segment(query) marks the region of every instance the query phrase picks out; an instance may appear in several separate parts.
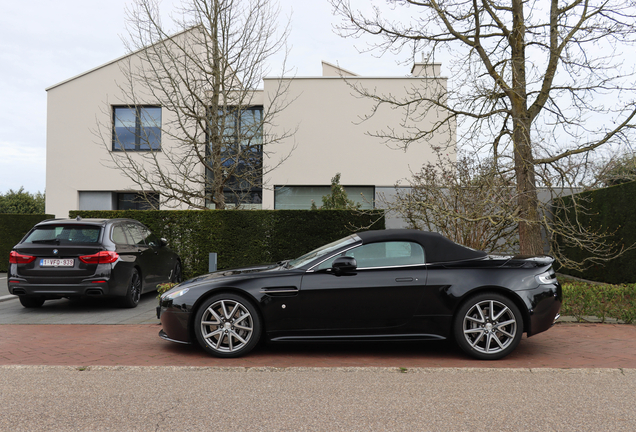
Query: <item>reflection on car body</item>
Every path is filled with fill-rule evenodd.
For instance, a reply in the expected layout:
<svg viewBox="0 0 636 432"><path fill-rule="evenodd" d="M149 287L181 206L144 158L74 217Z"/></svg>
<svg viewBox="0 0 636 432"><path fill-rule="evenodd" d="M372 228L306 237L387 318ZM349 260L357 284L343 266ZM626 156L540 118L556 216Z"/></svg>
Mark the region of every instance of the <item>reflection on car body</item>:
<svg viewBox="0 0 636 432"><path fill-rule="evenodd" d="M23 306L28 308L39 307L48 299L94 296L119 297L123 306L136 307L142 293L154 290L159 282L181 282L181 264L176 253L169 249L165 240L157 238L150 230L138 221L130 219L78 219L54 219L41 222L35 225L11 252L8 279L9 292L18 296Z"/></svg>
<svg viewBox="0 0 636 432"><path fill-rule="evenodd" d="M184 343L196 342L211 354L223 357L236 357L250 352L262 337L274 342L313 341L349 341L438 340L453 337L466 353L480 359L497 359L508 355L518 344L524 332L531 336L550 328L558 316L562 298L561 288L552 269L553 258L547 256L529 257L495 256L458 245L438 234L413 230L364 231L329 244L296 259L270 265L214 272L183 282L161 296L159 314L163 328L159 335L164 339Z"/></svg>

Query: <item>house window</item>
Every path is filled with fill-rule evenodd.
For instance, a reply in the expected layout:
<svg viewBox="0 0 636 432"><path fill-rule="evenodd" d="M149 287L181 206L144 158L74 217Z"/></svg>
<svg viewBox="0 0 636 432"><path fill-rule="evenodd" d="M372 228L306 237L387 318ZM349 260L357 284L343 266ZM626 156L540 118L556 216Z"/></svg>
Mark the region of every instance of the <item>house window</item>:
<svg viewBox="0 0 636 432"><path fill-rule="evenodd" d="M113 142L112 149L116 151L126 150L127 151L139 151L160 150L161 146L161 108L150 106L139 106L127 107L113 107Z"/></svg>
<svg viewBox="0 0 636 432"><path fill-rule="evenodd" d="M310 209L313 201L319 208L322 204L322 197L331 193L331 186L275 186L275 198L274 209L298 209L303 210ZM347 198L361 205L361 209L374 209L375 186L344 186L344 187L347 193Z"/></svg>
<svg viewBox="0 0 636 432"><path fill-rule="evenodd" d="M260 105L244 109L230 109L219 113L219 126L222 131L221 147L220 152L221 164L228 172L233 171L225 184L224 193L226 205L237 206L260 207L262 200L262 193L263 123L263 109ZM207 174L210 184L213 180L213 172L208 169ZM212 200L207 198L206 203L208 207L212 206ZM210 146L210 155L214 152Z"/></svg>
<svg viewBox="0 0 636 432"><path fill-rule="evenodd" d="M117 210L159 210L159 194L155 193L130 193L117 193Z"/></svg>

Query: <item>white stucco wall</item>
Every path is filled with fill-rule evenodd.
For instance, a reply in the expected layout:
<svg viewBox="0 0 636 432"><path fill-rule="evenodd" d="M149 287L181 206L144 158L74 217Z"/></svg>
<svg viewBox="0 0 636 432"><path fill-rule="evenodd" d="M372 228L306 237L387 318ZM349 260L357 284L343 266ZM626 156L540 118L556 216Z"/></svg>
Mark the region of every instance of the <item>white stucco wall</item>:
<svg viewBox="0 0 636 432"><path fill-rule="evenodd" d="M270 158L270 163L276 163L280 155L290 154L289 158L265 179L268 187L263 192L263 208L274 208L274 187L284 185L329 185L332 177L340 171L342 185L370 185L378 187L392 187L399 180L410 176L411 171L418 171L422 164L435 159L431 146L442 146L448 144L450 131L437 134L429 141L412 144L406 151L397 148L396 143L387 143L382 139L370 136L368 132L388 131L390 127L400 132L405 111L387 106L380 107L374 115L365 121L360 119L372 112L373 102L368 98L360 97L351 86L355 85L374 90L378 93L398 97L404 95L413 86L424 88L428 86L446 85L446 79L430 79L410 77L395 78L335 77L296 78L290 80L286 98L293 103L279 114L269 132L280 136L283 130L297 128L295 135L274 147L276 151ZM265 99L278 85L277 78L264 79ZM438 117L435 111L419 121L419 127L424 128ZM450 139L454 145L454 129Z"/></svg>
<svg viewBox="0 0 636 432"><path fill-rule="evenodd" d="M371 112L372 103L369 99L358 97L349 85L361 85L384 94L403 95L411 86L446 85L445 78L419 78L415 77L375 78L360 77L346 71L347 79L338 76L338 67L323 64L324 77L282 79L288 86L284 97L291 104L275 118L266 131L266 137L298 128L294 136L266 149L265 165L276 163L288 153L289 158L264 178L263 209L274 209L274 186L289 185L328 185L334 174L341 172L341 185L391 187L432 158L431 145L442 145L449 142L449 132L437 134L430 142L414 144L406 152L367 135L368 131L386 130L390 127L399 129L404 112L384 107L368 120L361 123L361 117ZM109 155L111 144L112 105L124 105L132 101L123 100L119 84L126 82L119 65L129 57L124 57L47 89L47 111L46 212L57 217L67 217L69 210L79 209L79 191L107 192L139 190L138 186L114 166ZM256 95L262 98L265 111L271 108L271 98L281 82L281 78L265 78L263 92ZM162 149L167 151L172 146L168 138L162 136ZM437 116L433 113L420 122L433 121ZM164 108L162 113L164 125L169 114Z"/></svg>

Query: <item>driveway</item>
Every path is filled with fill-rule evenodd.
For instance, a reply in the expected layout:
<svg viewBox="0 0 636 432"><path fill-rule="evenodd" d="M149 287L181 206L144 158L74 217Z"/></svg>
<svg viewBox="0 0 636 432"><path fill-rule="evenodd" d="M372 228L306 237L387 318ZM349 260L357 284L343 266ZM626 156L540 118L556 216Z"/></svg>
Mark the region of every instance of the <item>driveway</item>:
<svg viewBox="0 0 636 432"><path fill-rule="evenodd" d="M157 304L156 292L147 293L142 296L139 305L135 308L128 309L119 307L116 299L109 299L91 298L80 300L73 300L63 299L46 301L41 308L29 309L22 307L17 297L9 294L7 286L6 273L0 273L0 324L158 324L160 320L156 319L156 308Z"/></svg>

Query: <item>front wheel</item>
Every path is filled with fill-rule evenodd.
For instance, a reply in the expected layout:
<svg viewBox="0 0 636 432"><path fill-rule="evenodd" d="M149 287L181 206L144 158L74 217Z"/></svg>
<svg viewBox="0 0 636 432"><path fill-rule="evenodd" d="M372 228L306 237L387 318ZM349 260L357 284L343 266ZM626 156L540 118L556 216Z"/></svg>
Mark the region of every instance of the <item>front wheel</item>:
<svg viewBox="0 0 636 432"><path fill-rule="evenodd" d="M211 297L198 308L194 323L196 336L199 343L208 353L218 357L238 357L246 354L252 350L258 342L261 334L261 320L254 306L242 296L229 293L222 293Z"/></svg>
<svg viewBox="0 0 636 432"><path fill-rule="evenodd" d="M494 360L503 358L512 352L519 344L523 331L523 320L519 310L512 300L502 295L495 293L483 293L470 298L459 308L454 319L454 333L456 341L461 349L472 357L483 360Z"/></svg>

